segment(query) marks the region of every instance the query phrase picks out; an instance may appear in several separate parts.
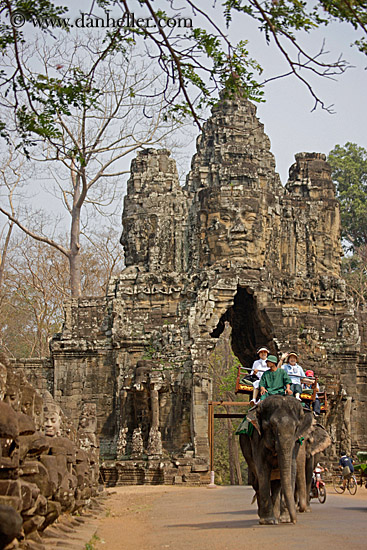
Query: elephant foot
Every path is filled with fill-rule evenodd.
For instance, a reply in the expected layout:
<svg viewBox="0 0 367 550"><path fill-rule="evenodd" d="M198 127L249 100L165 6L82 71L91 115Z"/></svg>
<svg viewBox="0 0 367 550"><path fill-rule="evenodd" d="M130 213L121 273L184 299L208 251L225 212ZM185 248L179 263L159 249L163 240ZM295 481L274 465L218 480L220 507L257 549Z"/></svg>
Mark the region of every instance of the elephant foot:
<svg viewBox="0 0 367 550"><path fill-rule="evenodd" d="M259 524L262 525L274 525L278 524L278 520L276 518L272 517L268 518L260 518L259 520Z"/></svg>
<svg viewBox="0 0 367 550"><path fill-rule="evenodd" d="M306 513L311 513L311 511L312 511L310 506L307 506L305 510Z"/></svg>
<svg viewBox="0 0 367 550"><path fill-rule="evenodd" d="M287 513L286 515L285 513L280 516L280 522L283 523L290 523L292 522L289 514Z"/></svg>

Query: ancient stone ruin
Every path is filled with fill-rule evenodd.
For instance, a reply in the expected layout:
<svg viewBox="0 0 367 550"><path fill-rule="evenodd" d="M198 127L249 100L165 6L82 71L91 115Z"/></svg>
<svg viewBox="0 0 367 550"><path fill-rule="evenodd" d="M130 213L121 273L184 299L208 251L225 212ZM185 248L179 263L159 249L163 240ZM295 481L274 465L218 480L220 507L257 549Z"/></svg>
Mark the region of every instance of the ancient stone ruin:
<svg viewBox="0 0 367 550"><path fill-rule="evenodd" d="M77 426L82 408L87 403L95 404L104 479L107 483L209 483L208 448L208 402L211 398L211 380L208 368L208 358L227 322L231 327L232 350L244 366L251 365L258 345L266 345L274 353L291 349L299 352L301 364L315 371L327 389L330 405L325 422L334 439L329 451L331 459L342 450L367 450L367 426L363 419L367 391L365 311L356 311L340 275L341 250L339 208L325 155L318 153L301 153L296 156L285 188L281 185L268 139L256 115L255 106L245 99L220 101L203 127L185 186L180 186L175 163L167 150L143 149L132 162L122 218L123 228L121 240L125 250L126 267L119 277L111 282L106 298L73 299L66 304L64 329L51 344L51 364L22 363L31 380L42 380L56 401Z"/></svg>
<svg viewBox="0 0 367 550"><path fill-rule="evenodd" d="M23 541L21 547L30 550L41 550L45 548L42 544L42 536L46 528L63 514L80 513L98 493L99 471L99 452L96 434L96 408L94 403L85 403L81 411L78 431L64 414L49 392L45 392L43 396L25 379L23 372L19 369L13 370L7 362L5 357L1 357L0 370L0 548L3 548L16 537Z"/></svg>

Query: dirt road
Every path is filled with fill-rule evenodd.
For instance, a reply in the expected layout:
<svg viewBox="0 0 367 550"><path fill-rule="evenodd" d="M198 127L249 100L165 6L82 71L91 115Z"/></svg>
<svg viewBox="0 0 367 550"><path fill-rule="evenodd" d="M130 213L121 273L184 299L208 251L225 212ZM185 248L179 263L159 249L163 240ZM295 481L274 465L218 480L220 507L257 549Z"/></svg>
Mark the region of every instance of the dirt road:
<svg viewBox="0 0 367 550"><path fill-rule="evenodd" d="M299 514L297 525L259 526L255 504L251 505L253 490L248 487L219 487L215 489L180 487L120 487L109 491L111 494L106 502L107 514L99 520L97 534L100 539L96 544L97 550L160 550L164 549L181 550L237 550L248 548L260 548L266 550L313 548L317 547L322 550L337 550L349 547L355 550L365 550L367 546L367 489L359 488L356 496L334 494L330 487L326 503L322 505L312 500L312 512L307 514Z"/></svg>

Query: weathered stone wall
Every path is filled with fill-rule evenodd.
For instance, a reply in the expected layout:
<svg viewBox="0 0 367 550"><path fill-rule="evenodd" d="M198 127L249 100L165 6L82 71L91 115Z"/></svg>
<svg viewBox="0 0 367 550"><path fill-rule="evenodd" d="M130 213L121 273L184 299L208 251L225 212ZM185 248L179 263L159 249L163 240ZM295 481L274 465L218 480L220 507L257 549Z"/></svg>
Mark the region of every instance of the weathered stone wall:
<svg viewBox="0 0 367 550"><path fill-rule="evenodd" d="M43 550L42 536L46 528L62 514L80 512L91 503L91 499L97 495L99 478L99 456L96 432L96 408L94 403L86 403L80 412L76 429L65 415L47 390L42 395L27 381L23 372L18 367L15 371L2 356L0 364L0 513L2 519L0 529L2 544L6 540L5 533L9 543L15 537L22 541L20 548Z"/></svg>
<svg viewBox="0 0 367 550"><path fill-rule="evenodd" d="M197 141L197 149L185 187L179 187L175 163L168 151L144 150L133 161L124 204L122 242L125 248L126 268L110 285L106 299L73 300L67 305L64 332L52 342L55 398L76 424L83 402L96 403L103 464L102 471L108 483L197 483L209 481L208 466L207 404L211 397L211 382L208 372L208 358L227 322L232 326L232 350L244 365L251 366L258 345L267 345L274 354L293 349L299 352L301 365L315 371L327 388L331 405L325 421L334 438L329 457L336 456L341 449L367 448L366 428L362 420L366 393L366 345L365 312L356 312L345 291L345 283L340 277L340 217L329 167L323 154L301 153L297 155L286 186L281 185L268 139L251 103L241 99L218 102Z"/></svg>
<svg viewBox="0 0 367 550"><path fill-rule="evenodd" d="M28 359L10 360L10 364L14 366L14 368L19 369L23 372L26 379L41 395L43 392L48 391L53 395L54 387L54 370L52 362L50 358L30 358Z"/></svg>

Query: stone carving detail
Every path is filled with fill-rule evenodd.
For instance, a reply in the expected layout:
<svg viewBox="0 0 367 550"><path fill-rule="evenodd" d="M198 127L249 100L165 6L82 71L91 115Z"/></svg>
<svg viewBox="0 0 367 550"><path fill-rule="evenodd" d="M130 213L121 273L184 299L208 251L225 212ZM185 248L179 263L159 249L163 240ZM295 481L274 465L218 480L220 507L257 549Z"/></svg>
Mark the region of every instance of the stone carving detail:
<svg viewBox="0 0 367 550"><path fill-rule="evenodd" d="M13 537L24 538L19 548L44 548L41 543L44 530L64 512L73 513L87 506L91 498L96 495L99 475L98 449L89 447L89 452L84 451L80 440L63 437L61 433L69 433L68 421L48 391L42 398L37 392L23 377L22 372L11 369L5 357L1 357L0 370L0 513L3 528L7 528L12 535L9 543ZM96 435L91 433L91 422L87 426L83 424L84 429L90 434L91 441L96 445Z"/></svg>
<svg viewBox="0 0 367 550"><path fill-rule="evenodd" d="M139 427L134 429L132 437L132 453L133 457L140 457L143 455L144 451L144 447L141 427Z"/></svg>
<svg viewBox="0 0 367 550"><path fill-rule="evenodd" d="M161 434L159 431L158 427L152 426L149 433L148 447L147 450L148 455L152 456L157 457L161 456L163 452L162 445Z"/></svg>
<svg viewBox="0 0 367 550"><path fill-rule="evenodd" d="M120 430L117 445L116 456L117 460L121 460L126 455L127 439L128 428L123 426Z"/></svg>

